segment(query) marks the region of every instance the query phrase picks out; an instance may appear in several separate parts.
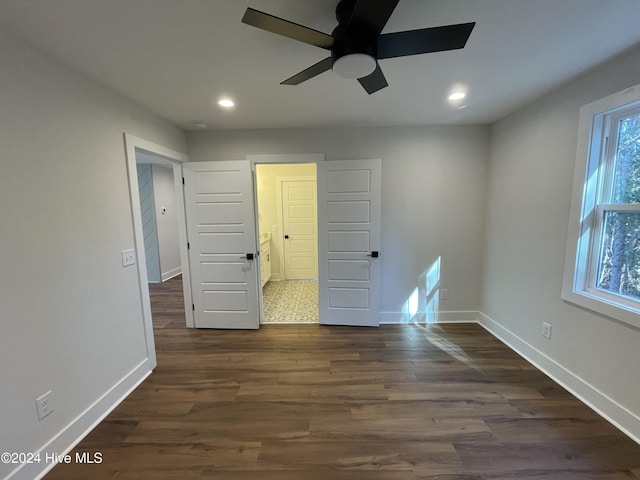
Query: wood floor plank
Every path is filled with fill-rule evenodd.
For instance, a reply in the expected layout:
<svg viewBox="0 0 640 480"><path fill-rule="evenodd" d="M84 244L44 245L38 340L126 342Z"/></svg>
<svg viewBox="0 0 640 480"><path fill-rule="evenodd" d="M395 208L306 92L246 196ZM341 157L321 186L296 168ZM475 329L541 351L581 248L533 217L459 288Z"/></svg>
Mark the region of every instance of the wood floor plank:
<svg viewBox="0 0 640 480"><path fill-rule="evenodd" d="M313 384L303 385L292 385L284 384L264 385L256 384L242 385L237 396L238 400L249 401L260 401L264 400L271 401L285 400L305 402L310 401L332 403L348 403L355 404L375 400L387 400L387 395L384 385L380 384L350 385L339 385Z"/></svg>
<svg viewBox="0 0 640 480"><path fill-rule="evenodd" d="M140 444L152 443L157 444L178 444L185 439L185 430L189 432L188 437L190 443L207 444L223 440L260 443L265 440L294 440L309 439L309 420L292 418L286 419L279 418L273 419L264 414L262 419L251 419L250 421L234 419L230 421L225 419L211 420L177 418L152 420L141 422L131 431L124 442Z"/></svg>
<svg viewBox="0 0 640 480"><path fill-rule="evenodd" d="M446 442L396 442L385 439L367 439L358 441L347 440L315 441L284 444L268 441L263 443L258 460L258 465L265 470L274 469L283 470L304 466L326 471L329 477L329 472L337 469L358 470L364 479L370 470L413 471L417 467L434 472L443 472L452 466L462 466L453 445Z"/></svg>
<svg viewBox="0 0 640 480"><path fill-rule="evenodd" d="M503 398L481 400L429 400L391 401L355 406L351 408L353 420L359 420L373 418L469 418L502 417L510 418L520 416L520 411Z"/></svg>
<svg viewBox="0 0 640 480"><path fill-rule="evenodd" d="M103 463L57 465L45 480L105 479L134 480L526 480L640 480L640 447L476 324L382 326L376 329L311 325L267 325L256 331L185 329L181 279L177 278L150 286L158 366L154 372L71 452L101 452Z"/></svg>
<svg viewBox="0 0 640 480"><path fill-rule="evenodd" d="M308 469L300 468L302 469L278 470L260 470L259 477L256 476L256 471L205 470L202 475L202 480L254 480L258 477L261 480L362 480L418 480L413 472L408 470L401 470L397 471L389 470L376 471L368 470L364 476L361 470L332 470Z"/></svg>
<svg viewBox="0 0 640 480"><path fill-rule="evenodd" d="M602 418L590 409L584 407L582 403L574 397L568 397L566 398L558 398L548 399L543 402L537 400L523 399L511 400L509 403L521 412L522 418L573 418L598 419Z"/></svg>
<svg viewBox="0 0 640 480"><path fill-rule="evenodd" d="M411 417L405 418L392 417L384 418L377 417L364 420L355 420L347 423L339 421L334 422L327 419L313 420L310 425L311 435L312 440L323 439L360 439L365 440L369 439L393 441L417 442L428 441L440 441L449 443L471 441L471 442L493 440L493 435L490 429L483 420L476 418L456 418L438 419L416 418Z"/></svg>
<svg viewBox="0 0 640 480"><path fill-rule="evenodd" d="M630 477L628 472L612 471L576 470L556 471L552 471L545 469L527 470L515 473L512 471L507 471L500 473L492 473L486 474L462 470L460 473L443 475L427 473L418 477L418 480L526 480L630 480L634 480L634 477Z"/></svg>
<svg viewBox="0 0 640 480"><path fill-rule="evenodd" d="M571 471L611 472L611 465L616 465L616 470L627 473L638 463L637 446L631 445L623 439L612 437L598 437L588 441L578 437L564 439L561 443L554 439L548 442L540 440L534 446L530 443L518 443L486 442L455 444L455 450L464 464L478 473L487 476L497 471L510 472L515 477L528 471L545 470L548 474ZM588 474L581 478L590 478Z"/></svg>
<svg viewBox="0 0 640 480"><path fill-rule="evenodd" d="M387 392L390 400L422 400L457 399L461 400L512 399L520 399L543 398L540 392L531 386L514 386L506 384L490 384L474 382L445 383L415 382L417 383L392 385L387 387Z"/></svg>
<svg viewBox="0 0 640 480"><path fill-rule="evenodd" d="M498 442L514 443L531 442L538 443L542 437L550 443L570 438L592 438L605 437L616 434L616 428L601 418L590 420L571 418L501 418L486 419L487 424Z"/></svg>
<svg viewBox="0 0 640 480"><path fill-rule="evenodd" d="M151 398L136 394L136 398L129 397L126 402L121 404L110 414L109 418L119 420L142 418L165 417L183 416L190 412L195 402L191 399L184 401L163 398L157 395Z"/></svg>
<svg viewBox="0 0 640 480"><path fill-rule="evenodd" d="M351 406L344 404L309 402L283 401L235 401L233 402L196 402L186 418L191 419L207 420L221 418L231 421L258 421L267 416L271 419L279 419L300 418L312 420L329 418L333 420L347 422L352 420Z"/></svg>
<svg viewBox="0 0 640 480"><path fill-rule="evenodd" d="M380 370L382 371L358 372L332 371L320 372L315 372L312 377L306 372L287 372L279 375L278 384L283 385L333 385L337 386L342 385L360 385L373 384L408 383L417 381L416 375L409 372Z"/></svg>

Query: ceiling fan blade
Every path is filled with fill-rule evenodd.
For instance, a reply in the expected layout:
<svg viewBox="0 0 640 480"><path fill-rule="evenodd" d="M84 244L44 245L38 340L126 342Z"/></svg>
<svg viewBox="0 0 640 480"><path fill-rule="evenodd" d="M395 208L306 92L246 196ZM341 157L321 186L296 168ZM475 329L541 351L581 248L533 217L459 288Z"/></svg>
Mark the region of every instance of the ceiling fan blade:
<svg viewBox="0 0 640 480"><path fill-rule="evenodd" d="M465 48L464 47L475 25L475 22L467 23L399 32L384 34L378 38L378 59L392 58L413 55Z"/></svg>
<svg viewBox="0 0 640 480"><path fill-rule="evenodd" d="M334 42L334 38L330 35L283 19L248 7L242 19L243 23L280 35L311 45L330 50Z"/></svg>
<svg viewBox="0 0 640 480"><path fill-rule="evenodd" d="M400 0L357 0L354 6L346 28L347 35L354 33L355 30L361 31L364 27L369 35L378 36L382 31L397 5Z"/></svg>
<svg viewBox="0 0 640 480"><path fill-rule="evenodd" d="M378 63L374 72L367 76L357 79L362 86L367 92L369 94L375 93L377 91L388 86L386 79Z"/></svg>
<svg viewBox="0 0 640 480"><path fill-rule="evenodd" d="M280 83L283 85L297 85L318 75L332 68L332 57L328 57Z"/></svg>

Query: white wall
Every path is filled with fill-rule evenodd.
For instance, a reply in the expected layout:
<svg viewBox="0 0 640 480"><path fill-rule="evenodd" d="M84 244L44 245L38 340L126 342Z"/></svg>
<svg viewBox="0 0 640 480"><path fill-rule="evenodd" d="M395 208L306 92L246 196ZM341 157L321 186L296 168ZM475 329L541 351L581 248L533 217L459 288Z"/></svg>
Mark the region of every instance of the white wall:
<svg viewBox="0 0 640 480"><path fill-rule="evenodd" d="M583 394L585 398L640 440L640 331L563 302L560 298L580 107L595 100L637 84L640 67L640 49L636 49L579 78L560 89L496 123L492 130L492 144L487 191L482 310L489 325L518 343L549 371ZM542 320L552 323L552 338L548 341L541 336Z"/></svg>
<svg viewBox="0 0 640 480"><path fill-rule="evenodd" d="M138 277L135 267L122 268L120 250L134 248L134 241L123 139L124 131L179 151L186 151L184 133L113 92L90 81L16 41L0 35L0 173L0 325L0 452L34 452L44 446L65 448L94 417L109 407L100 398L118 391L147 360ZM41 422L36 419L35 398L52 388L54 412ZM38 466L30 465L12 478L35 478ZM15 466L0 463L0 479L8 476Z"/></svg>
<svg viewBox="0 0 640 480"><path fill-rule="evenodd" d="M195 161L243 159L248 154L266 154L325 153L328 161L339 159L382 158L383 178L382 193L381 308L383 321L398 321L404 304L417 285L421 274L442 256L442 286L449 289L449 300L441 303L440 309L448 312L477 311L480 297L479 285L481 263L486 172L489 144L489 127L468 127L420 127L311 129L193 132L187 134L190 159ZM465 314L453 313L453 317Z"/></svg>
<svg viewBox="0 0 640 480"><path fill-rule="evenodd" d="M161 275L161 280L165 281L170 278L181 273L181 263L179 245L177 211L175 189L172 169L155 163L152 168L155 202Z"/></svg>

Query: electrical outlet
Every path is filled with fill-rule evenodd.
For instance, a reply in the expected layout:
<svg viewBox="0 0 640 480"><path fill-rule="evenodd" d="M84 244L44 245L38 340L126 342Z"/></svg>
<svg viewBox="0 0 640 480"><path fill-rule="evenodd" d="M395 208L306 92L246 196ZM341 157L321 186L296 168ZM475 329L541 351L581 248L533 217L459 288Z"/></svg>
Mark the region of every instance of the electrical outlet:
<svg viewBox="0 0 640 480"><path fill-rule="evenodd" d="M548 322L543 322L542 325L542 334L544 338L550 339L551 337L552 328L551 324L547 323Z"/></svg>
<svg viewBox="0 0 640 480"><path fill-rule="evenodd" d="M123 267L124 267L136 264L135 256L135 252L132 248L127 250L123 250L121 253L122 257L122 263Z"/></svg>
<svg viewBox="0 0 640 480"><path fill-rule="evenodd" d="M52 392L51 390L36 399L36 405L37 409L38 421L43 419L54 411L51 396Z"/></svg>
<svg viewBox="0 0 640 480"><path fill-rule="evenodd" d="M439 294L439 299L442 300L447 300L448 298L448 289L440 289Z"/></svg>

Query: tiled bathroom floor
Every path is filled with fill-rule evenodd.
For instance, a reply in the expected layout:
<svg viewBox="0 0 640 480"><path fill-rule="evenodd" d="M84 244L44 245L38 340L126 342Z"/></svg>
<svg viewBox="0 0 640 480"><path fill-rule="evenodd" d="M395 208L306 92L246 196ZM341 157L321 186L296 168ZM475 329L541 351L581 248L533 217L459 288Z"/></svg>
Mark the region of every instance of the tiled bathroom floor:
<svg viewBox="0 0 640 480"><path fill-rule="evenodd" d="M264 323L318 323L318 282L313 280L287 280L283 281L270 281L263 287L263 303Z"/></svg>

